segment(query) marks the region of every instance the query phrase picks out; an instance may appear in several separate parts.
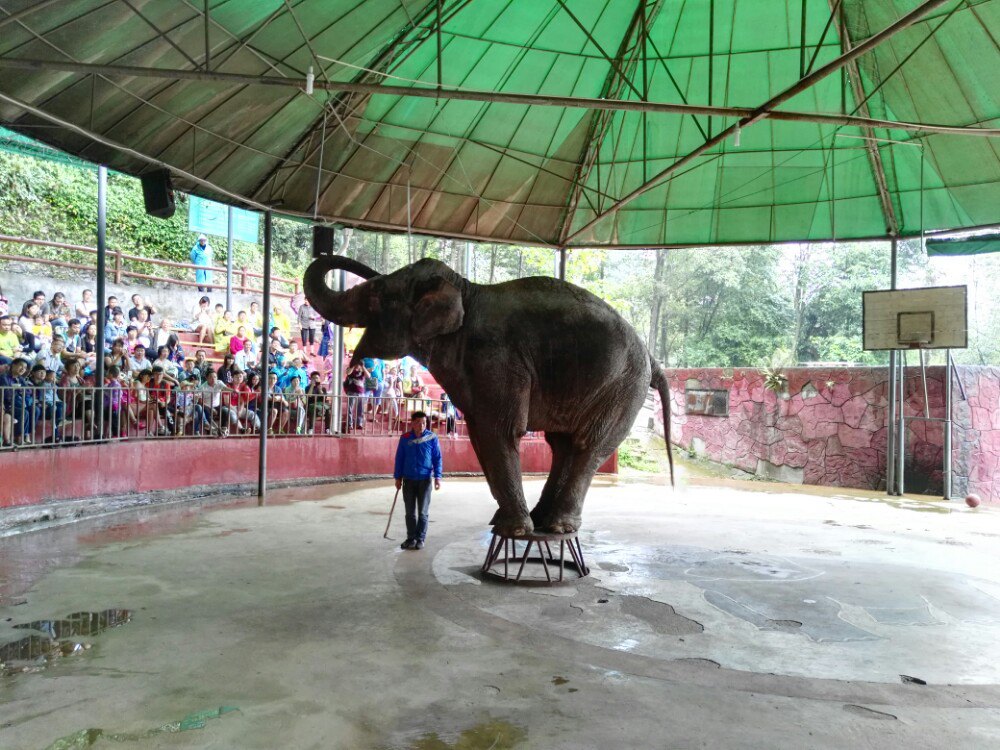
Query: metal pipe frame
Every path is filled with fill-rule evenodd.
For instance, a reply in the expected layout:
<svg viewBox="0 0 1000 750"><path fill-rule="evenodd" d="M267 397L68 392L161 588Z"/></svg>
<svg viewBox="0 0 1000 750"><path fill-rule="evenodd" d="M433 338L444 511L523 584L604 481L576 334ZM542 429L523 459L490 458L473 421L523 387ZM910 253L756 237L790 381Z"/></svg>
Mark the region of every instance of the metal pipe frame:
<svg viewBox="0 0 1000 750"><path fill-rule="evenodd" d="M272 311L270 285L272 254L272 214L269 210L264 213L264 259L263 300L262 304L264 321L263 342L261 349L261 385L260 418L261 426L259 439L258 486L258 501L263 502L266 496L267 484L266 474L267 468L267 446L268 428L270 421L269 390L269 351L266 347L269 337L270 324Z"/></svg>
<svg viewBox="0 0 1000 750"><path fill-rule="evenodd" d="M226 309L231 310L232 306L233 253L234 214L234 210L232 206L227 206L227 235L226 284ZM268 278L268 287L269 285L269 277L265 272L265 277Z"/></svg>
<svg viewBox="0 0 1000 750"><path fill-rule="evenodd" d="M596 216L567 238L567 242L571 242L588 231L603 219L657 186L668 176L731 136L741 127L745 128L763 119L774 116L773 109L814 85L831 74L842 69L854 60L919 20L925 15L949 0L926 0L915 9L864 42L818 69L756 108L751 115L738 119L736 123L724 129L635 189Z"/></svg>
<svg viewBox="0 0 1000 750"><path fill-rule="evenodd" d="M943 488L943 499L947 501L951 500L952 494L953 469L952 452L953 423L952 418L953 405L952 380L956 374L950 349L946 350L945 383L944 445Z"/></svg>
<svg viewBox="0 0 1000 750"><path fill-rule="evenodd" d="M899 232L899 225L889 188L883 161L873 128L869 126L862 126L862 130L881 205L887 233L893 237ZM868 118L870 114L865 96L860 73L856 61L851 61L847 67L850 81L857 109L863 117ZM852 42L841 11L838 24L840 35L842 53L851 50ZM831 19L841 6L841 0L830 0L831 8Z"/></svg>
<svg viewBox="0 0 1000 750"><path fill-rule="evenodd" d="M888 383L888 418L886 463L886 491L888 495L896 495L896 450L897 446L895 437L897 388L896 374L897 364L897 353L894 349L889 354ZM892 238L890 246L890 289L896 290L898 282L898 238Z"/></svg>
<svg viewBox="0 0 1000 750"><path fill-rule="evenodd" d="M96 262L97 328L95 346L97 356L95 366L95 378L97 386L104 386L105 362L104 357L105 341L104 332L107 321L105 310L107 302L106 297L106 204L107 182L107 166L100 165L98 169L97 204L97 258ZM103 434L103 408L97 410L97 418L98 434Z"/></svg>
<svg viewBox="0 0 1000 750"><path fill-rule="evenodd" d="M897 444L898 448L896 456L897 465L896 469L897 495L902 496L905 491L905 465L906 443L906 419L905 414L906 392L905 384L906 370L906 350L899 350L900 356L898 394L898 433Z"/></svg>
<svg viewBox="0 0 1000 750"><path fill-rule="evenodd" d="M781 94L757 108L695 105L635 100L607 100L592 98L443 88L406 86L353 82L314 81L314 89L353 93L484 102L585 109L716 116L741 119L741 128L763 119L903 130L935 134L966 135L1000 137L1000 129L976 128L876 119L857 116L789 111L773 111L769 109L809 87L836 69L828 70L833 65L843 66L873 47L872 40L884 41L885 31L810 75L788 91L794 92L787 96ZM263 85L302 89L305 85L305 78L282 77L227 73L216 71L171 69L121 65L107 65L62 61L0 57L0 67L30 70L45 70L75 73L160 78L171 80L213 81L241 85ZM735 131L735 124L701 146L714 145ZM927 0L938 4L947 0Z"/></svg>
<svg viewBox="0 0 1000 750"><path fill-rule="evenodd" d="M341 433L343 416L343 386L344 374L343 370L344 348L344 328L339 325L333 325L333 339L330 344L333 349L333 380L330 391L334 394L333 409L333 430L335 434ZM345 290L346 271L337 271L334 275L334 281L332 288L337 291Z"/></svg>

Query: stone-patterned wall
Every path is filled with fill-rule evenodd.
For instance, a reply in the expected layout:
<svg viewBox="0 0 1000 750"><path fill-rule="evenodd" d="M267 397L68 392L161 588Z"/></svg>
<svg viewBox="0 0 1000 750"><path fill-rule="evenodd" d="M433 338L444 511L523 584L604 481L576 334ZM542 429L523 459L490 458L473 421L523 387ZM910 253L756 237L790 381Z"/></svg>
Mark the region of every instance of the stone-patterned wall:
<svg viewBox="0 0 1000 750"><path fill-rule="evenodd" d="M884 488L887 411L887 368L842 367L838 368L791 368L783 371L788 384L779 394L766 388L763 374L755 369L668 369L672 401L672 442L706 457L766 477L810 484L876 489ZM966 395L956 382L953 388L953 494L958 497L974 490L988 503L1000 501L1000 369L963 366L957 370ZM943 424L913 420L908 423L906 491L939 494L942 490ZM688 392L693 389L726 391L729 399L728 417L687 413ZM927 396L931 417L944 417L944 367L927 368ZM924 415L924 391L918 368L909 367L906 382L906 413L910 416Z"/></svg>

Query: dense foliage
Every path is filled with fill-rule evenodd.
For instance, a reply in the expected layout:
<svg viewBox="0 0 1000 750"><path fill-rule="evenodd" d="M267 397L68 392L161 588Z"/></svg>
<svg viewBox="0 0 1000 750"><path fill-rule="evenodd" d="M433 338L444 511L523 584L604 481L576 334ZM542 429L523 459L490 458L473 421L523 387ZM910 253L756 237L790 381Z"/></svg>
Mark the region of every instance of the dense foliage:
<svg viewBox="0 0 1000 750"><path fill-rule="evenodd" d="M870 242L832 245L792 245L748 248L614 251L572 251L567 266L568 279L605 299L631 322L659 359L672 366L750 366L776 368L808 362L885 363L885 355L861 350L861 291L889 287L889 243ZM96 171L0 152L0 233L47 239L92 246L95 240ZM479 283L496 283L526 276L555 274L557 254L551 250L485 243L472 246L462 241L393 234L345 230L338 233L341 250L381 272L388 272L426 256L441 259ZM900 245L901 286L970 283L970 349L956 354L959 361L981 364L1000 363L1000 307L994 304L993 285L1000 263L988 257L929 262L916 241ZM138 180L113 173L109 180L108 247L146 257L185 261L196 236L187 229L187 198L179 194L177 214L166 222L145 215ZM277 217L274 226L274 274L299 279L310 258L311 229L307 223ZM5 244L4 251L93 264L93 255ZM236 241L234 265L262 271L261 246ZM224 264L224 238L215 238L216 264Z"/></svg>

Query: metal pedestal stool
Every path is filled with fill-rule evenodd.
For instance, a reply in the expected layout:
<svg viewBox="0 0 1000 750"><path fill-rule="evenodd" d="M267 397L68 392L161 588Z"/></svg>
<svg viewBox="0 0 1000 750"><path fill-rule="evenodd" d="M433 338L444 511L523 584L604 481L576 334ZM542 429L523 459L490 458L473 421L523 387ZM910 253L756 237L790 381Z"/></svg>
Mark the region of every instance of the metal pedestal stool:
<svg viewBox="0 0 1000 750"><path fill-rule="evenodd" d="M585 563L577 532L559 534L534 532L515 536L503 536L494 531L482 569L483 573L505 581L525 583L562 583L567 568L576 572L578 579L587 576L590 570ZM535 578L522 578L526 562L540 562L545 574L545 579ZM554 577L549 566L558 566L558 577ZM552 546L559 542L558 558L553 552ZM526 542L522 552L518 551L517 542ZM528 557L533 545L536 549L536 556ZM568 550L569 559L565 556Z"/></svg>

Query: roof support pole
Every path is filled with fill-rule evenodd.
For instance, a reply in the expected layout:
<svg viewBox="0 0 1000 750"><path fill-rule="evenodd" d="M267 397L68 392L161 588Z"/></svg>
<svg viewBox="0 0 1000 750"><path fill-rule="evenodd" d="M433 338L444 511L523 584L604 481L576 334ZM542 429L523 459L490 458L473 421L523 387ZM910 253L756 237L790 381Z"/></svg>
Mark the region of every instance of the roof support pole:
<svg viewBox="0 0 1000 750"><path fill-rule="evenodd" d="M443 83L442 56L442 35L441 31L442 19L442 0L436 0L436 58L437 88L439 93L441 92Z"/></svg>
<svg viewBox="0 0 1000 750"><path fill-rule="evenodd" d="M269 333L271 317L271 272L272 250L272 212L269 210L264 212L264 264L262 284L263 288L263 299L262 303L264 324L263 343L261 349L261 395L259 407L260 428L259 433L258 490L258 503L263 504L266 496L267 486L267 440L270 423L269 392L269 348L265 345L269 340Z"/></svg>
<svg viewBox="0 0 1000 750"><path fill-rule="evenodd" d="M211 69L210 25L210 0L204 0L204 36L205 54L204 67L207 72Z"/></svg>
<svg viewBox="0 0 1000 750"><path fill-rule="evenodd" d="M226 310L233 310L232 297L233 259L234 212L234 208L231 205L227 205L227 245L226 266L227 270L226 285Z"/></svg>
<svg viewBox="0 0 1000 750"><path fill-rule="evenodd" d="M714 31L715 21L715 0L710 0L709 4L708 51L708 70L707 93L707 102L710 107L713 102L714 55L714 39L715 35ZM708 137L712 138L713 124L711 114L708 118Z"/></svg>
<svg viewBox="0 0 1000 750"><path fill-rule="evenodd" d="M750 116L721 131L685 156L678 160L610 206L564 240L564 244L572 241L592 228L603 219L660 184L664 178L685 166L730 136L740 127L746 127L768 116L769 111L811 87L829 75L840 70L854 60L918 21L925 15L950 0L925 0L919 6L861 44L830 62L757 107Z"/></svg>
<svg viewBox="0 0 1000 750"><path fill-rule="evenodd" d="M640 51L642 63L642 101L648 101L648 90L649 84L647 58L647 47L648 31L646 9L646 2L641 2L640 47ZM647 179L648 143L647 112L642 112L642 158L643 180Z"/></svg>
<svg viewBox="0 0 1000 750"><path fill-rule="evenodd" d="M897 382L896 374L898 354L896 350L890 350L888 372L888 395L886 469L886 491L888 495L897 495L896 489L896 453L897 449L896 432ZM890 248L890 277L891 289L895 290L897 286L897 251L898 239L892 238Z"/></svg>
<svg viewBox="0 0 1000 750"><path fill-rule="evenodd" d="M96 278L97 313L95 348L96 357L95 368L95 385L99 388L104 387L105 371L105 328L107 321L106 304L106 213L107 167L101 164L98 168L97 203L97 245ZM95 399L94 412L96 437L92 434L92 439L103 439L104 393L99 391L99 397Z"/></svg>
<svg viewBox="0 0 1000 750"><path fill-rule="evenodd" d="M800 23L800 70L799 74L801 80L806 74L806 61L805 63L806 51L807 21L807 8L808 0L801 0Z"/></svg>

